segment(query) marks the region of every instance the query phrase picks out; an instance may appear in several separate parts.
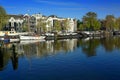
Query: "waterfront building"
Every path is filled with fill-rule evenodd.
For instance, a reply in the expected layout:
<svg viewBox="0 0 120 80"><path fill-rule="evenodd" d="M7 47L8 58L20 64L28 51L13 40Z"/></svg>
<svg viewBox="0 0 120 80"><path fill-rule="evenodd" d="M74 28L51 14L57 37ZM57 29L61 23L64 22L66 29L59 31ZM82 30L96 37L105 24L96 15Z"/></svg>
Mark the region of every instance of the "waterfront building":
<svg viewBox="0 0 120 80"><path fill-rule="evenodd" d="M50 15L47 19L47 23L49 24L46 25L47 29L47 31L51 31L50 32L57 26L55 25L58 20L60 23L61 30L60 28L61 31L64 30L67 32L75 32L77 29L77 23L75 19L69 18L60 18L54 15L51 16ZM64 27L68 27L68 29L64 29ZM67 22L65 24L65 19ZM66 24L68 25L65 25Z"/></svg>
<svg viewBox="0 0 120 80"><path fill-rule="evenodd" d="M23 22L24 20L23 19L23 15L9 15L10 18L9 18L8 22L9 30L14 31L18 31L18 32L22 31Z"/></svg>
<svg viewBox="0 0 120 80"><path fill-rule="evenodd" d="M48 17L46 21L48 24L46 25L47 29L47 31L52 32L54 30L55 30L56 25L55 24L58 20L60 23L61 25L62 23L62 21L66 20L63 18L58 18L57 16L53 15L52 15ZM61 26L60 24L61 28L62 28L62 24ZM62 30L63 29L61 29L61 30Z"/></svg>
<svg viewBox="0 0 120 80"><path fill-rule="evenodd" d="M77 20L76 19L68 18L68 24L69 28L68 32L73 32L77 31Z"/></svg>
<svg viewBox="0 0 120 80"><path fill-rule="evenodd" d="M40 30L38 31L43 32L57 32L55 31L60 32L64 32L62 31L67 32L75 32L77 29L77 21L75 19L71 18L67 18L57 17L56 15L52 15L48 16L49 17L43 15L39 13L38 14L28 15L30 14L20 15L10 15L9 22L8 20L9 26L9 30L14 31L14 30L17 31L24 31L22 30L24 27L28 28L28 31L32 31L33 32L37 31L38 27ZM58 29L60 30L57 30Z"/></svg>

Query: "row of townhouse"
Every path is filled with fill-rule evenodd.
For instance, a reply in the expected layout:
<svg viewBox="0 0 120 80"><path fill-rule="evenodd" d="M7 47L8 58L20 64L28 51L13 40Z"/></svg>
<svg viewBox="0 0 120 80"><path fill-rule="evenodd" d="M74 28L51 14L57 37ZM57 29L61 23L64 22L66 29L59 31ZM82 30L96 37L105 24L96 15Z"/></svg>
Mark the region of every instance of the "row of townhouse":
<svg viewBox="0 0 120 80"><path fill-rule="evenodd" d="M58 27L56 23L59 22L59 25L60 29L58 30L62 31L71 32L75 32L77 29L77 23L76 19L68 18L61 18L54 15L48 16L48 17L41 14L36 14L30 15L26 14L24 15L8 15L10 16L7 27L6 28L13 31L13 30L18 31L23 31L23 26L29 27L29 30L32 31L36 31L38 27L39 28L40 26L40 31L49 32L56 31L57 31L56 28L57 27ZM42 23L40 22L44 22L45 23L44 27L46 28L45 31L43 29L43 25L41 25ZM65 27L68 27L66 30ZM67 21L65 24L65 20Z"/></svg>

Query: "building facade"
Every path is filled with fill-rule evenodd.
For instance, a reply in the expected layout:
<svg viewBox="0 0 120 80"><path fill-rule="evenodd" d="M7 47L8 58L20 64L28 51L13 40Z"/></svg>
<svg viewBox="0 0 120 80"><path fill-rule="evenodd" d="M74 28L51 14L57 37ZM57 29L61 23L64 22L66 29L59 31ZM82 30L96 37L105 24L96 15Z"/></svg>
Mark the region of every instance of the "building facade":
<svg viewBox="0 0 120 80"><path fill-rule="evenodd" d="M11 16L9 20L9 24L10 30L21 31L22 31L23 26L28 28L29 31L35 31L39 28L42 30L40 31L47 32L51 32L55 31L60 32L60 31L71 32L75 32L77 29L77 21L75 19L69 18L61 18L54 15L49 16L47 17L39 13L40 14L27 15L29 14L21 15L17 15Z"/></svg>
<svg viewBox="0 0 120 80"><path fill-rule="evenodd" d="M10 18L8 22L9 24L9 30L12 31L18 31L18 32L22 31L23 19L11 17Z"/></svg>
<svg viewBox="0 0 120 80"><path fill-rule="evenodd" d="M48 24L46 26L48 31L52 31L52 29L55 29L53 28L57 26L55 25L57 21L60 22L59 26L61 27L61 31L64 30L67 32L73 32L77 31L77 20L70 18L63 18L53 17L49 17L47 18L47 22ZM66 27L68 29L63 28Z"/></svg>

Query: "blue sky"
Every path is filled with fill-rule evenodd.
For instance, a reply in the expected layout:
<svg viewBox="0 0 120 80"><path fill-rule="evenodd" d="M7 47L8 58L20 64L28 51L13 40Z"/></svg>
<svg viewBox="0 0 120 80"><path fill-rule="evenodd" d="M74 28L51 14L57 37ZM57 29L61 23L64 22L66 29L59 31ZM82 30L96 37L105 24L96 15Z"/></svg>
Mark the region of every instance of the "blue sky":
<svg viewBox="0 0 120 80"><path fill-rule="evenodd" d="M81 19L86 13L90 11L95 12L98 14L98 18L103 19L107 14L111 14L115 16L115 17L119 17L120 15L120 0L10 0L12 1L8 0L0 0L0 5L2 5L6 10L8 14L21 14L30 13L28 14L40 13L45 15L48 16L53 14L58 16L61 17L67 17Z"/></svg>

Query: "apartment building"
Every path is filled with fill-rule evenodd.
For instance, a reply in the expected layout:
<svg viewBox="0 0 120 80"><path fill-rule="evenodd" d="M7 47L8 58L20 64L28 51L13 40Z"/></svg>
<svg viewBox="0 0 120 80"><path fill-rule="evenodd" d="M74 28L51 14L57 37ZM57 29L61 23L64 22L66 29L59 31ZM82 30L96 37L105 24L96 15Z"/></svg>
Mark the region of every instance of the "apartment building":
<svg viewBox="0 0 120 80"><path fill-rule="evenodd" d="M39 13L38 14L28 15L29 14L21 15L11 15L9 21L9 26L11 30L21 31L22 30L22 26L25 26L30 28L30 31L36 31L36 29L40 27L42 31L46 32L59 31L71 32L75 32L77 29L77 23L76 19L70 18L64 18L58 17L54 15L49 16L45 16ZM59 27L59 30L56 29ZM44 23L44 25L40 25L42 24ZM42 29L43 28L45 29Z"/></svg>

